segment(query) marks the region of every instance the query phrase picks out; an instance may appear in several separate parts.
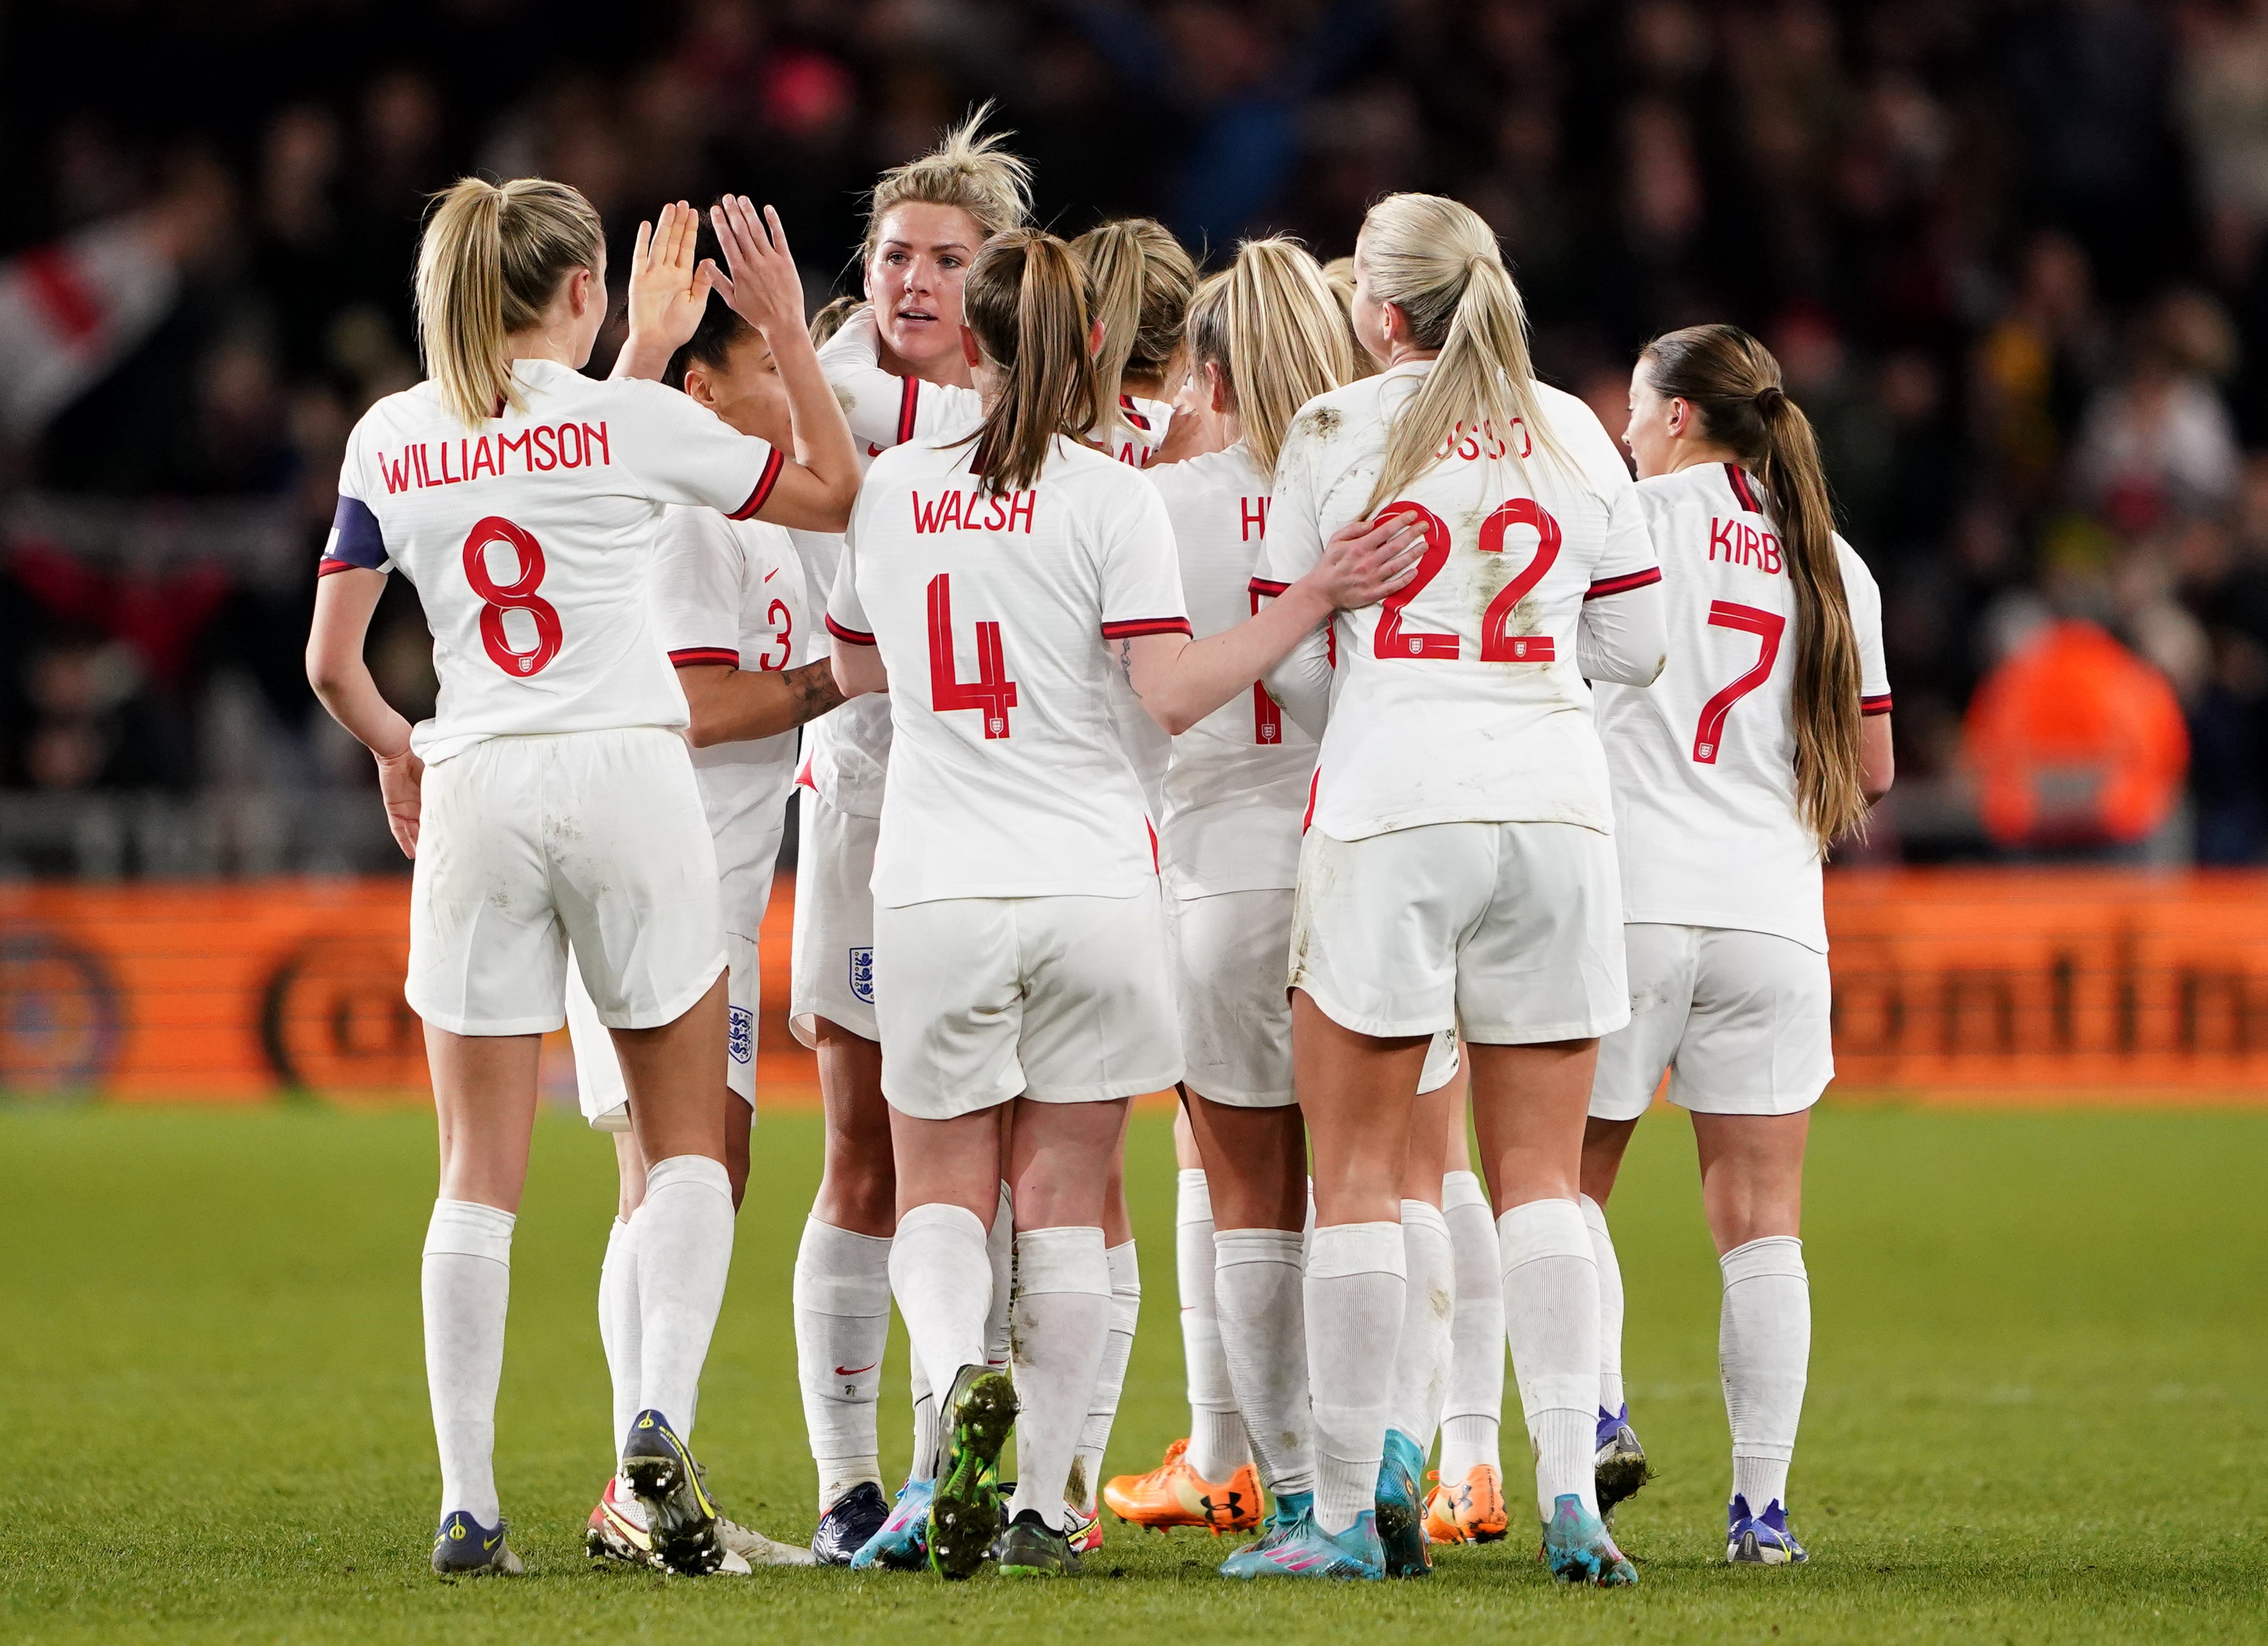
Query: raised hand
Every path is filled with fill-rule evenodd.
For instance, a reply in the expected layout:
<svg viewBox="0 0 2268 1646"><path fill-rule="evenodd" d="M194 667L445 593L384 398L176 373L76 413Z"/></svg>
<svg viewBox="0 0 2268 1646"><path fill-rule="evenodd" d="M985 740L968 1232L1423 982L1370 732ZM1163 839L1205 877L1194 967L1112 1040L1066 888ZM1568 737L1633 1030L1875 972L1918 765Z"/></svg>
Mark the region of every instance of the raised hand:
<svg viewBox="0 0 2268 1646"><path fill-rule="evenodd" d="M659 378L674 352L691 337L700 322L711 289L712 265L696 258L700 216L685 202L665 204L652 224L641 222L631 258L628 288L629 336L614 374Z"/></svg>
<svg viewBox="0 0 2268 1646"><path fill-rule="evenodd" d="M766 205L760 215L749 198L727 195L711 211L711 220L725 254L729 274L710 262L703 265L710 281L740 317L777 345L777 334L787 328L801 333L806 326L803 287L776 209Z"/></svg>
<svg viewBox="0 0 2268 1646"><path fill-rule="evenodd" d="M1373 603L1410 581L1425 550L1426 532L1416 515L1388 514L1373 521L1353 520L1333 533L1315 567L1307 574L1337 609L1356 609Z"/></svg>

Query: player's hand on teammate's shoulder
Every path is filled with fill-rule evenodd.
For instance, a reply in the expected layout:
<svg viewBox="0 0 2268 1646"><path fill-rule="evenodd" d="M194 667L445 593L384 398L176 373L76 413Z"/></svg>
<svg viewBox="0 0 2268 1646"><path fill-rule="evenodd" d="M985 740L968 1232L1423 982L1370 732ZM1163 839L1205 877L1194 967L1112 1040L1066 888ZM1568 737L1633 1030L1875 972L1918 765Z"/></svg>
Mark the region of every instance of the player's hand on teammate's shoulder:
<svg viewBox="0 0 2268 1646"><path fill-rule="evenodd" d="M406 856L415 859L421 820L423 760L407 748L396 756L376 756L382 798L391 832Z"/></svg>
<svg viewBox="0 0 2268 1646"><path fill-rule="evenodd" d="M801 334L806 325L803 286L776 209L767 204L760 214L749 197L727 195L711 211L711 219L725 254L729 272L717 269L713 262L704 265L709 279L743 320L770 339L789 327Z"/></svg>
<svg viewBox="0 0 2268 1646"><path fill-rule="evenodd" d="M691 338L702 318L711 286L713 266L696 257L700 214L682 201L665 204L652 224L641 221L630 261L627 302L629 335L616 374L659 378L674 350Z"/></svg>
<svg viewBox="0 0 2268 1646"><path fill-rule="evenodd" d="M1371 605L1408 583L1415 574L1426 546L1426 533L1415 516L1402 514L1348 522L1332 534L1310 576L1335 608L1351 610Z"/></svg>

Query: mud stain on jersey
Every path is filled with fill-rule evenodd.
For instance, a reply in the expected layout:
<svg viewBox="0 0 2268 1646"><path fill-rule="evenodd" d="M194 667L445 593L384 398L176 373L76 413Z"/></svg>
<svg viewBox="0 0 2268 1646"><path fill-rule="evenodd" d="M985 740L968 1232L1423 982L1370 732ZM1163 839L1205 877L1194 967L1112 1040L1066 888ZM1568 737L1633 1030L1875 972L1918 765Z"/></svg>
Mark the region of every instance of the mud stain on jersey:
<svg viewBox="0 0 2268 1646"><path fill-rule="evenodd" d="M1303 415L1299 422L1313 437L1327 441L1338 432L1342 423L1342 415L1336 409L1326 407L1317 408Z"/></svg>

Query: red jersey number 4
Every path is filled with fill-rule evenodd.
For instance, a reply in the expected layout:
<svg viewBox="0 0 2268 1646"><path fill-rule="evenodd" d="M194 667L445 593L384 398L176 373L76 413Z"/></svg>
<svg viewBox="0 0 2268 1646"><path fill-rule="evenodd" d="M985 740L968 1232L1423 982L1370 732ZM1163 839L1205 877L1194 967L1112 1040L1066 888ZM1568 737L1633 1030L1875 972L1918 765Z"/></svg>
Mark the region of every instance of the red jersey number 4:
<svg viewBox="0 0 2268 1646"><path fill-rule="evenodd" d="M546 575L546 556L538 540L524 528L500 517L486 517L473 525L462 547L462 564L468 584L483 603L478 623L485 650L500 669L519 679L541 672L557 655L564 641L557 611L537 592ZM534 645L527 650L515 649L506 630L505 614L512 611L524 612L534 624ZM498 584L490 573L487 553L492 547L508 549L515 555L516 571L510 582Z"/></svg>
<svg viewBox="0 0 2268 1646"><path fill-rule="evenodd" d="M1018 704L1017 683L1006 679L999 623L994 621L979 621L975 625L977 672L974 680L961 680L957 673L948 573L934 577L926 588L932 708L940 713L969 709L979 711L985 739L1006 739L1011 734L1008 711Z"/></svg>

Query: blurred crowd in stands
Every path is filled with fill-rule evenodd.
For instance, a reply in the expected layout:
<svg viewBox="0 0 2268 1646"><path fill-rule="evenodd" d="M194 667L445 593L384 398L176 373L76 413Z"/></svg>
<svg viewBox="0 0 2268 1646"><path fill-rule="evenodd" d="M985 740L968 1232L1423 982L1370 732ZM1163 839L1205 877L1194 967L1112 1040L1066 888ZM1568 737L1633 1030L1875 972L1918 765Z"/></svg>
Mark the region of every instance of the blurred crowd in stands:
<svg viewBox="0 0 2268 1646"><path fill-rule="evenodd" d="M1149 214L1215 252L1256 230L1294 231L1328 257L1349 250L1366 203L1396 188L1454 194L1498 228L1529 302L1543 371L1589 400L1617 435L1633 351L1660 328L1731 318L1764 336L1822 432L1845 529L1883 584L1900 783L1858 859L1947 861L2084 856L2240 864L2268 855L2268 0L688 0L630 9L576 0L279 0L220 9L175 0L61 0L0 12L0 875L386 867L389 852L361 755L312 704L298 659L344 434L371 400L417 379L408 278L423 198L465 170L563 178L600 205L620 252L660 200L740 189L779 206L815 296L854 284L858 190L984 97L1037 165L1042 215L1068 232L1108 215ZM395 588L373 641L382 684L412 714L433 690L414 592Z"/></svg>

